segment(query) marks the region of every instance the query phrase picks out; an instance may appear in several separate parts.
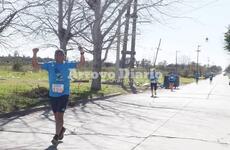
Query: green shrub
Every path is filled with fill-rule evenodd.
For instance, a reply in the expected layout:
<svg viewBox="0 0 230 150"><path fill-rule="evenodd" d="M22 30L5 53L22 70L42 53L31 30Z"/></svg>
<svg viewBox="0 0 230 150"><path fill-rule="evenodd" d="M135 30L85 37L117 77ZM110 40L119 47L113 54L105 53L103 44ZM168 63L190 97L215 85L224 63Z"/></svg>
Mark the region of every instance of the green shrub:
<svg viewBox="0 0 230 150"><path fill-rule="evenodd" d="M15 71L22 71L22 64L18 63L14 63L12 67L12 70Z"/></svg>

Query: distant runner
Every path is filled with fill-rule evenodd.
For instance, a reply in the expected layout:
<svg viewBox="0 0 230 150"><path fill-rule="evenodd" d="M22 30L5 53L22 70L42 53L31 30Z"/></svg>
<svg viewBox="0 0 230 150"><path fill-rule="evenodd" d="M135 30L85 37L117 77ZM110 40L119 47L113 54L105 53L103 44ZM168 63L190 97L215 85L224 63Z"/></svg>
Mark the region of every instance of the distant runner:
<svg viewBox="0 0 230 150"><path fill-rule="evenodd" d="M171 90L172 92L173 90L176 79L175 75L172 73L171 72L168 78L169 83L169 87Z"/></svg>
<svg viewBox="0 0 230 150"><path fill-rule="evenodd" d="M195 75L196 84L198 84L199 78L199 76L197 72Z"/></svg>
<svg viewBox="0 0 230 150"><path fill-rule="evenodd" d="M211 84L213 79L213 75L212 73L209 77L210 83Z"/></svg>
<svg viewBox="0 0 230 150"><path fill-rule="evenodd" d="M159 76L157 74L154 68L152 71L151 70L149 76L151 91L151 97L156 97L157 93L156 94L157 89L157 85ZM154 93L153 91L154 89Z"/></svg>

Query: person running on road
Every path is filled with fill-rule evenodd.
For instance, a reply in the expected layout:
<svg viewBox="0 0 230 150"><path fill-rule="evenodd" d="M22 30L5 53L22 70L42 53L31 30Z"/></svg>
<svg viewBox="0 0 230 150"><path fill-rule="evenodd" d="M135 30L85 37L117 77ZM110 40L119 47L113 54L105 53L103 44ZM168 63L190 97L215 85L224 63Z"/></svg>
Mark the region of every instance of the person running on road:
<svg viewBox="0 0 230 150"><path fill-rule="evenodd" d="M151 97L156 97L157 93L156 94L157 89L158 77L154 68L152 71L150 71L149 77L150 81L151 93ZM154 89L154 94L153 92Z"/></svg>
<svg viewBox="0 0 230 150"><path fill-rule="evenodd" d="M81 55L80 59L80 63L74 62L70 62L65 60L65 53L63 50L59 49L55 51L55 56L54 54L55 61L53 61L46 63L38 63L37 56L37 54L39 50L38 48L33 48L32 51L33 51L32 66L35 70L42 69L48 71L49 83L49 95L50 99L49 100L52 110L54 114L55 122L56 129L55 134L52 140L52 144L56 145L58 144L58 140L62 140L66 129L63 125L64 123L64 113L66 109L68 102L70 91L70 80L69 76L70 72L70 69L72 69L80 67L84 64L85 60L84 55L83 48L79 46L79 50Z"/></svg>
<svg viewBox="0 0 230 150"><path fill-rule="evenodd" d="M213 75L212 73L209 77L210 83L211 84L213 79Z"/></svg>
<svg viewBox="0 0 230 150"><path fill-rule="evenodd" d="M173 90L176 79L175 75L172 73L170 73L168 79L169 83L169 87L171 90L172 92Z"/></svg>
<svg viewBox="0 0 230 150"><path fill-rule="evenodd" d="M197 72L195 75L196 84L198 84L199 78L199 74Z"/></svg>

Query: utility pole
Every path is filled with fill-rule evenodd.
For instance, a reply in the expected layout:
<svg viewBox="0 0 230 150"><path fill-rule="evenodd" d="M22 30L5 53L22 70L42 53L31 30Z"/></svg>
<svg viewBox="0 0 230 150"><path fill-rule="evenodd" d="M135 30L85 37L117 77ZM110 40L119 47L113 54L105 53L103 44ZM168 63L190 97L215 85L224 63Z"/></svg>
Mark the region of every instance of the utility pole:
<svg viewBox="0 0 230 150"><path fill-rule="evenodd" d="M211 72L209 68L209 66L210 58L208 56L208 62L207 69L207 73L210 74Z"/></svg>
<svg viewBox="0 0 230 150"><path fill-rule="evenodd" d="M125 24L124 34L123 45L122 53L121 64L121 68L125 68L126 67L125 65L127 50L128 36L129 29L130 15L130 9L131 5L129 6L128 6L126 15L124 16L126 17Z"/></svg>
<svg viewBox="0 0 230 150"><path fill-rule="evenodd" d="M158 56L158 52L160 48L161 43L161 39L160 39L157 49L155 58L153 66L154 66L155 69L157 57Z"/></svg>
<svg viewBox="0 0 230 150"><path fill-rule="evenodd" d="M197 77L199 74L199 67L198 63L199 57L199 52L202 51L198 48L200 48L200 45L198 45L197 50L197 67L196 65Z"/></svg>
<svg viewBox="0 0 230 150"><path fill-rule="evenodd" d="M137 2L138 4L137 0L134 0L134 4L133 13L131 17L133 18L132 33L131 49L130 65L129 66L129 82L131 89L133 86L134 70L135 54L136 53L135 50L136 34L136 30L137 14Z"/></svg>
<svg viewBox="0 0 230 150"><path fill-rule="evenodd" d="M178 74L177 67L178 67L177 64L177 55L179 51L177 49L176 54L176 71L175 69L176 76Z"/></svg>
<svg viewBox="0 0 230 150"><path fill-rule="evenodd" d="M131 4L130 4L127 9L127 11L125 17L126 17L125 24L124 34L123 43L123 48L121 52L122 56L121 59L121 67L123 70L121 78L121 86L124 87L124 78L125 76L124 69L126 66L126 54L129 54L129 52L127 52L128 35L129 31L130 15Z"/></svg>
<svg viewBox="0 0 230 150"><path fill-rule="evenodd" d="M117 43L117 47L116 60L116 64L115 79L117 83L119 79L119 74L120 60L120 41L121 37L120 37L121 23L121 17L118 21L118 30ZM120 11L119 9L119 13L122 13Z"/></svg>

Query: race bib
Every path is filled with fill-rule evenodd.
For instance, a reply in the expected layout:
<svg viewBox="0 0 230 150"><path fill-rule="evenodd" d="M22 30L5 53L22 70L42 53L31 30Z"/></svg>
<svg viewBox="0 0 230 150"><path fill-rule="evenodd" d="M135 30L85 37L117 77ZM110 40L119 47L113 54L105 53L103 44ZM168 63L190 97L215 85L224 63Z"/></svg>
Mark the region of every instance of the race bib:
<svg viewBox="0 0 230 150"><path fill-rule="evenodd" d="M52 84L52 91L55 93L63 93L64 91L64 84Z"/></svg>
<svg viewBox="0 0 230 150"><path fill-rule="evenodd" d="M151 83L157 83L156 80L151 80Z"/></svg>

